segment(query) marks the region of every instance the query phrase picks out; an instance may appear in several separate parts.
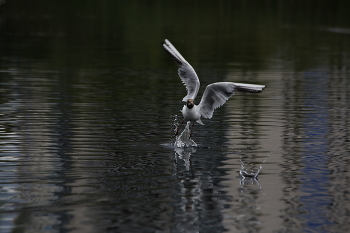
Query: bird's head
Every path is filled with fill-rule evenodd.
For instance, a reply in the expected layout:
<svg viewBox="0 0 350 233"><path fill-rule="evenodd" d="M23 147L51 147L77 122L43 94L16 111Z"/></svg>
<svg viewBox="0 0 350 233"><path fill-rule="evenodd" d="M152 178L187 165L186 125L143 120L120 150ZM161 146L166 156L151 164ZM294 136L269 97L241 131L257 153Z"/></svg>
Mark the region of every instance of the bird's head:
<svg viewBox="0 0 350 233"><path fill-rule="evenodd" d="M192 99L188 99L186 105L189 109L192 109L193 108L195 104L194 105L194 100Z"/></svg>

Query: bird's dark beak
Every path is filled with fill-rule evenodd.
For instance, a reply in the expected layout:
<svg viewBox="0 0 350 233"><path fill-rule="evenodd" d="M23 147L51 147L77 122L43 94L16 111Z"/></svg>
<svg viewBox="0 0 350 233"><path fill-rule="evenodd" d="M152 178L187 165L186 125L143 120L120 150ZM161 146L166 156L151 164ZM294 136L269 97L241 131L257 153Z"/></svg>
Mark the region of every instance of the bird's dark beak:
<svg viewBox="0 0 350 233"><path fill-rule="evenodd" d="M186 104L189 109L192 109L194 105L194 100L192 99L188 99L187 102L187 104Z"/></svg>

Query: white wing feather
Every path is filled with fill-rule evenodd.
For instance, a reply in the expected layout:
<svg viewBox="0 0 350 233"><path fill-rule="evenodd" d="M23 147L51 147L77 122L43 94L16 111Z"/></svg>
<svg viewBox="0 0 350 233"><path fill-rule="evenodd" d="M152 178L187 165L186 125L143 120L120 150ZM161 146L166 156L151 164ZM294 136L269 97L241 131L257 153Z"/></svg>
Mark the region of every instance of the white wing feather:
<svg viewBox="0 0 350 233"><path fill-rule="evenodd" d="M180 68L178 69L178 73L180 78L184 84L187 90L187 94L183 99L182 101L187 102L188 99L195 99L197 95L200 85L200 83L197 75L195 71L191 65L186 61L173 45L166 38L164 43L163 46L166 50L171 56L173 60L177 63Z"/></svg>
<svg viewBox="0 0 350 233"><path fill-rule="evenodd" d="M263 85L247 84L227 82L217 82L219 83L214 83L207 86L203 95L201 101L199 105L200 109L200 113L202 117L210 119L213 115L214 109L218 108L224 104L232 95L234 95L235 91L241 91L255 93L260 92L266 87Z"/></svg>

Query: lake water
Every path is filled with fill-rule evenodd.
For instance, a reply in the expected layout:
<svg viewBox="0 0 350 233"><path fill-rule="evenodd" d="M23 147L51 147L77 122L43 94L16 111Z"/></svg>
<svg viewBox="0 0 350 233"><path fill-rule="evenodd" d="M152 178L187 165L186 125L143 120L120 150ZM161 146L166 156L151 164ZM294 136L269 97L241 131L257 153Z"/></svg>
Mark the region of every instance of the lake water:
<svg viewBox="0 0 350 233"><path fill-rule="evenodd" d="M0 0L0 232L258 232L349 232L350 228L350 26L349 3L343 1L273 2L217 1L180 1L165 3L153 1L105 1L93 2ZM204 126L195 125L192 139L198 147L174 148L174 125L181 123L182 100L186 92L177 74L177 67L161 46L165 38L170 40L195 69L201 81L200 98L207 84L220 81L262 84L268 87L260 94L237 93L222 107L216 110L212 119L203 119ZM242 177L239 171L256 172L261 169L258 176Z"/></svg>

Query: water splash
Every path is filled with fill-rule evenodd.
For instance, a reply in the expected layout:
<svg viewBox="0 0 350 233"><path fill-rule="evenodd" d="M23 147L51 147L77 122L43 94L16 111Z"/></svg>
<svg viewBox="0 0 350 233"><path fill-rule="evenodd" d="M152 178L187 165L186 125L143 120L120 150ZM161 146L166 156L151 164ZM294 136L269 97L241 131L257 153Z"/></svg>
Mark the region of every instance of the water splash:
<svg viewBox="0 0 350 233"><path fill-rule="evenodd" d="M241 159L241 168L239 172L240 184L242 186L249 184L253 185L256 184L260 189L261 187L258 181L258 177L260 172L262 168L262 165L259 165L259 168L256 168L256 165L244 164L244 163ZM263 162L262 161L263 165L267 160L268 158L267 156Z"/></svg>
<svg viewBox="0 0 350 233"><path fill-rule="evenodd" d="M250 185L249 184L254 186L255 183L261 190L261 187L258 181L258 177L259 173L262 168L261 164L259 168L259 169L252 167L247 168L247 164L245 167L245 165L241 160L241 168L239 172L239 176L241 188L242 188L246 185ZM242 189L241 191L243 191Z"/></svg>
<svg viewBox="0 0 350 233"><path fill-rule="evenodd" d="M171 128L174 132L174 133L176 132L178 127L179 127L178 118L177 114L173 115L171 115L172 120L171 127Z"/></svg>
<svg viewBox="0 0 350 233"><path fill-rule="evenodd" d="M261 164L260 167L257 169L255 169L251 167L249 168L245 167L243 162L241 160L241 168L239 172L241 177L246 178L252 178L257 179L260 171L262 168Z"/></svg>
<svg viewBox="0 0 350 233"><path fill-rule="evenodd" d="M174 146L177 147L183 148L184 147L197 147L197 145L190 137L190 127L191 123L192 122L188 121L185 128L182 133L175 137L175 141Z"/></svg>

